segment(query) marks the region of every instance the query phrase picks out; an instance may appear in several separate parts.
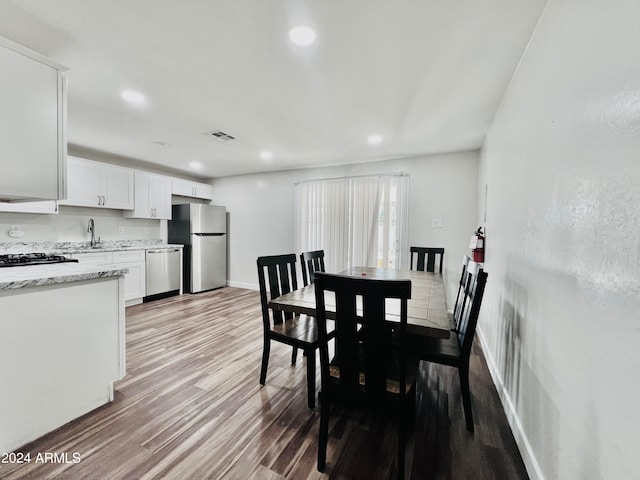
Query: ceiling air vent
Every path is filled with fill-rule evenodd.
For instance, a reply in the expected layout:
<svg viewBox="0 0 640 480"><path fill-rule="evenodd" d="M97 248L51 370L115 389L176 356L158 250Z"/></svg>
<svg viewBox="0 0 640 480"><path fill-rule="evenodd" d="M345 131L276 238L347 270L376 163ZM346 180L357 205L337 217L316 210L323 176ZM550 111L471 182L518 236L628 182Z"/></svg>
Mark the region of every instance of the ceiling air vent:
<svg viewBox="0 0 640 480"><path fill-rule="evenodd" d="M211 132L207 132L205 135L207 135L211 137L220 141L227 142L233 140L235 140L235 137L224 132L220 130L215 130Z"/></svg>

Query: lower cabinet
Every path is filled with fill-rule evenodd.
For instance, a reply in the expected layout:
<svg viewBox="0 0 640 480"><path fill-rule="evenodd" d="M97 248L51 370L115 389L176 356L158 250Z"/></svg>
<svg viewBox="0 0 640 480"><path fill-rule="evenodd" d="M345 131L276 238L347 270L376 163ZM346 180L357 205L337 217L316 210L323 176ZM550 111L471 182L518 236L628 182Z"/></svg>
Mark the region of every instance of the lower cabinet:
<svg viewBox="0 0 640 480"><path fill-rule="evenodd" d="M113 400L113 383L126 376L125 311L123 301L123 279L120 275L102 278L0 291L0 376L2 380L0 399L0 452L11 452L45 434Z"/></svg>
<svg viewBox="0 0 640 480"><path fill-rule="evenodd" d="M146 280L145 275L145 250L132 250L128 251L102 252L95 252L75 254L70 256L82 263L92 264L98 266L113 266L117 268L126 268L129 270L124 279L124 298L126 306L141 303L145 293Z"/></svg>

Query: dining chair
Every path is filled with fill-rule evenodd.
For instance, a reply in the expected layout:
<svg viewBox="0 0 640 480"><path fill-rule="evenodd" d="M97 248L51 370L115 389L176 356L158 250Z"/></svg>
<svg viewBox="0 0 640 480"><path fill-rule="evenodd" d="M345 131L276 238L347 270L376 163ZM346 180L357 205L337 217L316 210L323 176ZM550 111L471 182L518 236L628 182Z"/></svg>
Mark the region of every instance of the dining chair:
<svg viewBox="0 0 640 480"><path fill-rule="evenodd" d="M300 255L303 280L304 287L314 282L314 274L316 271L325 272L324 257L324 250L317 250L315 251L304 252Z"/></svg>
<svg viewBox="0 0 640 480"><path fill-rule="evenodd" d="M454 321L455 325L449 338L444 339L413 335L409 339L408 344L410 350L422 360L457 368L459 373L460 384L467 430L473 433L474 429L469 381L469 361L481 304L488 275L481 267L474 271L470 267L466 271L465 281L454 312Z"/></svg>
<svg viewBox="0 0 640 480"><path fill-rule="evenodd" d="M307 378L308 404L309 408L315 408L315 391L316 353L319 343L317 322L315 318L304 314L297 316L292 313L271 309L268 305L269 301L297 289L296 260L296 255L292 253L283 255L263 256L257 259L257 263L263 322L264 340L262 361L260 377L260 384L265 385L269 359L271 340L293 346L291 364L295 366L298 349L302 349L305 353L307 365Z"/></svg>
<svg viewBox="0 0 640 480"><path fill-rule="evenodd" d="M397 460L398 478L404 478L404 456L406 441L406 421L412 411L410 406L411 395L415 396L415 382L418 360L411 362L407 357L406 341L407 335L407 301L411 296L411 280L382 280L353 277L316 272L315 283L316 306L320 343L321 390L320 395L320 423L317 467L322 473L326 466L326 461L330 407L333 402L342 401L351 406L360 406L372 408L375 414L393 415L398 421L398 455ZM329 359L325 295L327 291L335 294L335 357ZM392 341L392 328L385 320L385 302L387 298L400 299L400 320L396 328L397 344Z"/></svg>
<svg viewBox="0 0 640 480"><path fill-rule="evenodd" d="M431 272L435 272L436 261L436 257L439 256L439 273L442 273L443 269L444 248L438 247L418 247L412 246L410 249L410 269L414 270Z"/></svg>

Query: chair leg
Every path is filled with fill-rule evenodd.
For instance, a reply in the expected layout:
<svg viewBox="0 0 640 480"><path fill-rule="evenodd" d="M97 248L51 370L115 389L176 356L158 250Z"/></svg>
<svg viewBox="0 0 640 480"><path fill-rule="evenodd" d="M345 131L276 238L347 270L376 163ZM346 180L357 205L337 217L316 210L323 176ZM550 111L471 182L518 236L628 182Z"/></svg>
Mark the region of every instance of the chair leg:
<svg viewBox="0 0 640 480"><path fill-rule="evenodd" d="M307 354L307 379L308 401L308 407L312 409L315 407L315 388L316 358L316 354L315 350L311 349L312 350L305 350Z"/></svg>
<svg viewBox="0 0 640 480"><path fill-rule="evenodd" d="M404 480L405 460L406 433L406 428L404 423L405 419L401 417L399 420L398 427L398 443L397 476L398 480Z"/></svg>
<svg viewBox="0 0 640 480"><path fill-rule="evenodd" d="M329 402L327 397L321 393L320 404L320 426L319 433L318 454L317 467L318 471L323 472L326 466L326 456L328 437L329 415Z"/></svg>
<svg viewBox="0 0 640 480"><path fill-rule="evenodd" d="M265 337L264 340L263 352L261 369L260 380L260 384L264 385L266 381L267 370L268 366L270 350L270 340Z"/></svg>
<svg viewBox="0 0 640 480"><path fill-rule="evenodd" d="M298 349L298 347L293 347L292 352L291 363L292 365L296 365Z"/></svg>
<svg viewBox="0 0 640 480"><path fill-rule="evenodd" d="M468 366L463 366L459 368L459 373L462 397L466 423L467 429L470 432L474 432L474 428L471 404L470 388L469 383L469 373Z"/></svg>

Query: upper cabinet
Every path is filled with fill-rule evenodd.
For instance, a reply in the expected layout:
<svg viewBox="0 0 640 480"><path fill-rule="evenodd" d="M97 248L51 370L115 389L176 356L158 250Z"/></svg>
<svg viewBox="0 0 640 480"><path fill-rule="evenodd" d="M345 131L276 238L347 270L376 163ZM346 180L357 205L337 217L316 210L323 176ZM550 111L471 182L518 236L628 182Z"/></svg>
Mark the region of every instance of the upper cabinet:
<svg viewBox="0 0 640 480"><path fill-rule="evenodd" d="M128 210L134 210L134 171L131 169L73 157L69 156L67 160L67 200L60 201L60 205L67 205Z"/></svg>
<svg viewBox="0 0 640 480"><path fill-rule="evenodd" d="M131 212L124 212L124 217L134 218L167 219L171 219L171 178L161 175L152 174L135 170L135 209Z"/></svg>
<svg viewBox="0 0 640 480"><path fill-rule="evenodd" d="M64 170L66 154L66 97L67 93L65 68L40 55L0 36L0 113L0 156L3 160L3 168L0 177L0 201L29 200L57 200L65 197Z"/></svg>
<svg viewBox="0 0 640 480"><path fill-rule="evenodd" d="M212 186L208 184L200 183L182 179L174 178L172 180L172 194L182 196L199 198L208 200L212 200Z"/></svg>
<svg viewBox="0 0 640 480"><path fill-rule="evenodd" d="M0 202L0 212L34 213L43 214L58 214L58 202L54 200L49 201L27 202L14 202L10 203Z"/></svg>

